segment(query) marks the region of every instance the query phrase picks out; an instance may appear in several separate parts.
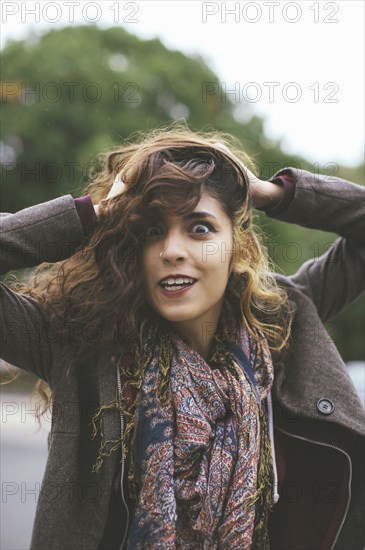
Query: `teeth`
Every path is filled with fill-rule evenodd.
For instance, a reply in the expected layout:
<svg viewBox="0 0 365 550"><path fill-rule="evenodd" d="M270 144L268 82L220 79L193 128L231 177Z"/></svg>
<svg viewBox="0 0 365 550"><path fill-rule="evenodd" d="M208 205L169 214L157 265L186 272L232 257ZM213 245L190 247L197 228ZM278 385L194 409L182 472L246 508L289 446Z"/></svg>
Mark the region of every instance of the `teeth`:
<svg viewBox="0 0 365 550"><path fill-rule="evenodd" d="M173 290L174 291L179 290L185 287L182 285L173 285L173 289L172 287L164 286L165 289Z"/></svg>
<svg viewBox="0 0 365 550"><path fill-rule="evenodd" d="M169 278L162 281L161 284L164 286L168 284L169 285L174 285L172 284L179 285L180 285L184 283L193 283L194 281L194 279L188 278L180 278L182 277L174 279L175 278Z"/></svg>

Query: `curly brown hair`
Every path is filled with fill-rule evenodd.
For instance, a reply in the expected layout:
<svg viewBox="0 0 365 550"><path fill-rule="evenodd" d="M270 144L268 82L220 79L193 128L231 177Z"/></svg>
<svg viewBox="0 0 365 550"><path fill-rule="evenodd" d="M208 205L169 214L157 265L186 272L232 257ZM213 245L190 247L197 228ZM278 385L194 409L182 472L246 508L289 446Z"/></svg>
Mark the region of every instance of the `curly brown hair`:
<svg viewBox="0 0 365 550"><path fill-rule="evenodd" d="M123 346L133 350L142 346L146 326L156 320L156 313L147 302L143 292L140 256L146 220L153 209L181 215L193 210L200 200L201 193L205 189L215 198L232 222L235 270L230 276L226 290L220 324L222 335L230 341L232 324L243 323L252 336L257 338L257 329L267 338L271 351L285 350L290 334L290 323L284 307L287 303L287 293L277 284L261 231L255 226L249 182L242 163L254 170L252 160L242 150L242 145L229 134L215 131L207 132L192 131L185 125L175 124L144 133L133 134L128 143L100 155L102 169L93 175L81 193L90 195L94 204L100 203L98 217L85 240L70 258L54 264L41 264L26 285L18 285L17 289L32 295L44 304L49 321L66 337L70 336L70 321L73 327L72 341L69 347L73 355L72 365L76 366L81 356L108 348L115 352ZM118 173L125 183L124 192L110 199L105 199ZM95 338L84 338L89 333L96 334ZM37 388L43 393L42 383Z"/></svg>

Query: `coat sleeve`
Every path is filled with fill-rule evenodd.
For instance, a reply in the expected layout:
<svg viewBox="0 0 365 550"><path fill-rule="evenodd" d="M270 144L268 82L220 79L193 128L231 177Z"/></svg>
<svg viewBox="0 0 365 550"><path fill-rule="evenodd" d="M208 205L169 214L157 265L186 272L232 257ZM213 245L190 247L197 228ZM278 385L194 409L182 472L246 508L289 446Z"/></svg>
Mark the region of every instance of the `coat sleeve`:
<svg viewBox="0 0 365 550"><path fill-rule="evenodd" d="M272 180L282 177L291 178L295 185L294 197L286 208L271 213L266 209L267 216L286 222L298 224L304 227L336 233L340 236L331 246L326 253L317 258L310 259L303 264L296 273L289 277L290 281L313 301L323 323L330 321L345 307L355 300L364 290L364 277L365 249L364 245L365 225L364 211L365 201L365 188L361 186L337 177L313 174L304 170L285 168L274 175Z"/></svg>
<svg viewBox="0 0 365 550"><path fill-rule="evenodd" d="M65 259L74 253L84 239L83 228L72 195L65 196L22 210L14 214L0 214L0 241L1 275L9 271L37 265L43 262L55 262ZM53 358L53 339L49 335L49 331L41 304L31 297L13 291L4 283L0 281L0 326L1 358L15 366L33 373L47 381Z"/></svg>

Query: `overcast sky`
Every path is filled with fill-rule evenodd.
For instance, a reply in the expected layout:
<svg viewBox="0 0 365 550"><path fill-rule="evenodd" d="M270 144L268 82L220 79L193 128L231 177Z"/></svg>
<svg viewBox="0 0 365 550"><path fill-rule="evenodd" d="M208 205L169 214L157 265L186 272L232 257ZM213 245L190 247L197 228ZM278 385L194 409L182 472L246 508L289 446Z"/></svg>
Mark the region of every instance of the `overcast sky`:
<svg viewBox="0 0 365 550"><path fill-rule="evenodd" d="M270 138L283 138L283 147L287 152L301 154L320 166L331 161L353 166L364 158L364 2L360 0L339 0L335 2L303 0L293 2L276 0L211 2L202 2L195 0L111 2L103 1L96 2L80 1L9 2L2 0L1 5L2 46L9 38L22 39L31 31L40 32L66 25L96 23L103 27L118 25L142 38L160 38L167 47L180 50L188 54L200 54L218 75L223 90L231 91L231 97L237 102L238 116L247 116L247 105L256 113L266 117L265 129Z"/></svg>

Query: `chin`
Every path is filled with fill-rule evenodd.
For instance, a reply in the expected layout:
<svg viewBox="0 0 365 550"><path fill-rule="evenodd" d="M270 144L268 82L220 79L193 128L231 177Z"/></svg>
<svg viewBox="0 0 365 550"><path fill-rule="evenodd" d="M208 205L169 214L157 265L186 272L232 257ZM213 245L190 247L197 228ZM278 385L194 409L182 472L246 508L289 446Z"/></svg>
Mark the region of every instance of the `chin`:
<svg viewBox="0 0 365 550"><path fill-rule="evenodd" d="M179 322L183 322L192 320L194 318L190 315L177 315L169 314L171 315L161 314L163 313L159 314L165 319L168 321L177 323Z"/></svg>
<svg viewBox="0 0 365 550"><path fill-rule="evenodd" d="M168 321L178 323L178 322L182 322L191 321L197 317L191 313L175 313L171 312L169 313L160 311L159 313L162 317Z"/></svg>

